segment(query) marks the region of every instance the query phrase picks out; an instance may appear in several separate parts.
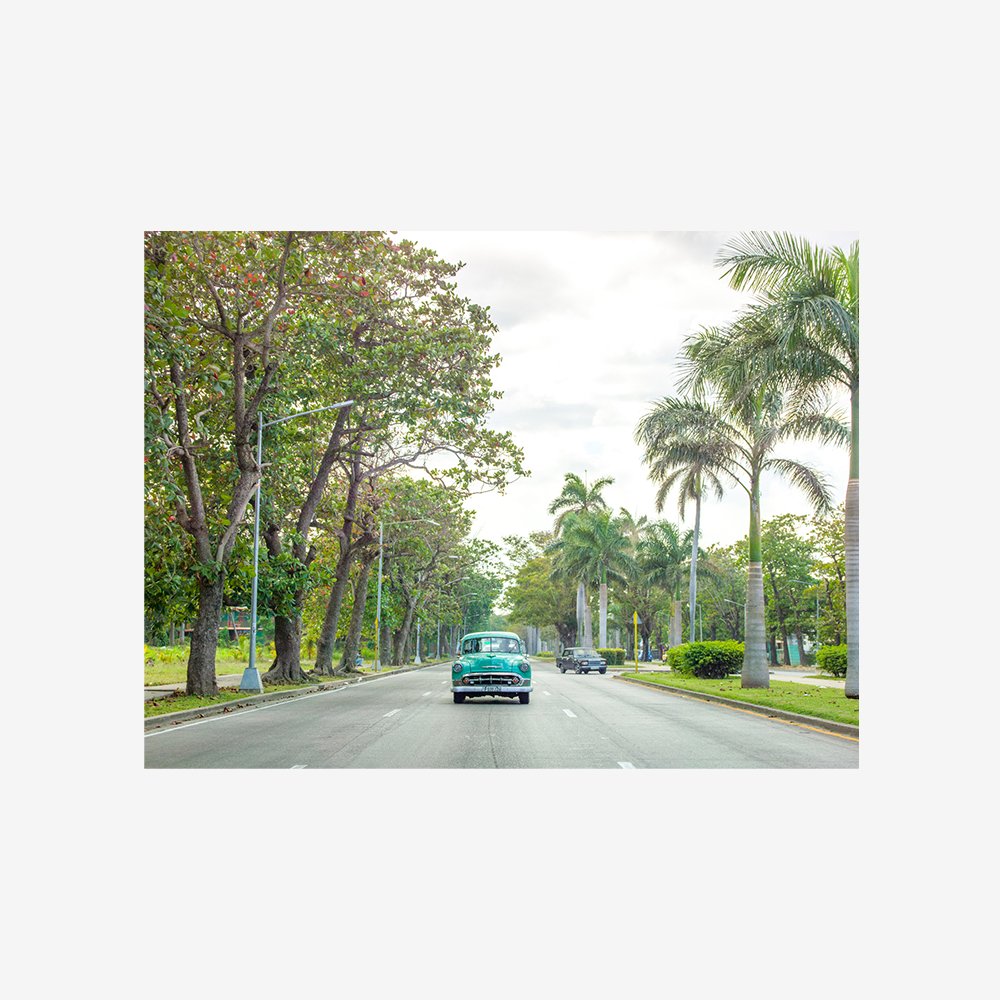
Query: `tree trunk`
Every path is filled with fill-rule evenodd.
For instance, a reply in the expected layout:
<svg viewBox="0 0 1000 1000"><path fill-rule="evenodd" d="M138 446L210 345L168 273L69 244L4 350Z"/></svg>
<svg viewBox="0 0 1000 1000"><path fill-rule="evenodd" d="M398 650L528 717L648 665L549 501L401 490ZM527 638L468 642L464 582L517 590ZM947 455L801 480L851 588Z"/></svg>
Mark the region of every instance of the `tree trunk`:
<svg viewBox="0 0 1000 1000"><path fill-rule="evenodd" d="M411 630L416 608L417 601L413 600L407 607L403 623L397 635L396 644L393 661L394 665L402 665L406 662L407 658L409 634Z"/></svg>
<svg viewBox="0 0 1000 1000"><path fill-rule="evenodd" d="M223 598L224 574L221 570L215 580L209 581L199 577L198 614L191 637L187 674L186 694L198 696L210 696L218 693L215 670L215 660L218 641L218 634Z"/></svg>
<svg viewBox="0 0 1000 1000"><path fill-rule="evenodd" d="M672 616L668 632L668 644L670 648L679 645L683 642L682 634L683 630L683 609L681 600L672 599Z"/></svg>
<svg viewBox="0 0 1000 1000"><path fill-rule="evenodd" d="M592 620L592 613L588 597L586 593L586 589L584 586L584 636L583 645L589 648L593 647Z"/></svg>
<svg viewBox="0 0 1000 1000"><path fill-rule="evenodd" d="M761 562L750 562L748 574L747 603L745 615L745 647L743 667L741 673L741 686L746 688L769 687L768 665L765 633L763 579Z"/></svg>
<svg viewBox="0 0 1000 1000"><path fill-rule="evenodd" d="M584 638L585 631L584 622L584 609L586 600L585 595L585 585L582 580L578 583L576 605L576 616L577 622L576 645L583 645L585 641Z"/></svg>
<svg viewBox="0 0 1000 1000"><path fill-rule="evenodd" d="M751 483L750 500L749 555L747 593L745 615L745 644L744 659L741 674L741 686L745 688L769 688L769 679L765 635L765 609L761 549L761 528L759 474L755 474Z"/></svg>
<svg viewBox="0 0 1000 1000"><path fill-rule="evenodd" d="M301 668L301 647L302 621L300 615L287 616L274 616L276 658L270 669L262 677L262 681L269 684L292 683L300 683L306 680Z"/></svg>
<svg viewBox="0 0 1000 1000"><path fill-rule="evenodd" d="M356 550L349 547L341 556L337 563L336 576L327 605L318 641L314 673L318 675L332 675L334 650L338 623L344 595L348 586L350 569Z"/></svg>
<svg viewBox="0 0 1000 1000"><path fill-rule="evenodd" d="M845 685L845 696L854 699L859 698L859 492L859 480L856 476L849 481L845 509L846 590L845 594L847 626L847 671Z"/></svg>
<svg viewBox="0 0 1000 1000"><path fill-rule="evenodd" d="M690 615L689 642L696 642L696 633L695 628L697 604L697 568L698 546L700 527L700 476L698 482L698 491L695 501L695 522L693 535L689 589L689 609Z"/></svg>
<svg viewBox="0 0 1000 1000"><path fill-rule="evenodd" d="M356 671L355 662L361 643L361 638L366 602L369 577L373 559L364 559L360 566L360 571L354 587L354 599L350 623L345 643L343 658L338 668L338 673Z"/></svg>
<svg viewBox="0 0 1000 1000"><path fill-rule="evenodd" d="M608 603L608 591L606 582L600 583L599 612L599 626L600 648L607 648L607 625Z"/></svg>

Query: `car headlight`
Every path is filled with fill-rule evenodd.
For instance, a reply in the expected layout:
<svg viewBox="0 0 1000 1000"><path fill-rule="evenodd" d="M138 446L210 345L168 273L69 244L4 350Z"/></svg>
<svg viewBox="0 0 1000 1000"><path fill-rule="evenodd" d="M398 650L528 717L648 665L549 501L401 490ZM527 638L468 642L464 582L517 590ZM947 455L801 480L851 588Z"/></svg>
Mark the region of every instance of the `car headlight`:
<svg viewBox="0 0 1000 1000"><path fill-rule="evenodd" d="M460 673L462 668L460 662L453 663L453 673Z"/></svg>
<svg viewBox="0 0 1000 1000"><path fill-rule="evenodd" d="M530 664L528 661L524 661L518 666L522 673L526 673L530 672Z"/></svg>

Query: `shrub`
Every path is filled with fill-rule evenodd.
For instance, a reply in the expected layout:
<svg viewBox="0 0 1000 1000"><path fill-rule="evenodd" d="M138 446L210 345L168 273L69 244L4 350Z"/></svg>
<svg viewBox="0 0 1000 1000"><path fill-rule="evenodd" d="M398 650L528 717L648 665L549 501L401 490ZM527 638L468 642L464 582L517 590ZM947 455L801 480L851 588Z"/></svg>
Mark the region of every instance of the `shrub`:
<svg viewBox="0 0 1000 1000"><path fill-rule="evenodd" d="M551 651L541 651L534 655L539 658L550 659L555 659L555 653Z"/></svg>
<svg viewBox="0 0 1000 1000"><path fill-rule="evenodd" d="M623 665L625 661L625 650L621 648L598 648L596 651L601 657L605 659L608 665Z"/></svg>
<svg viewBox="0 0 1000 1000"><path fill-rule="evenodd" d="M847 645L835 645L821 646L817 652L817 659L819 667L822 671L838 677L845 677L847 672Z"/></svg>
<svg viewBox="0 0 1000 1000"><path fill-rule="evenodd" d="M729 640L689 643L681 644L668 650L667 659L672 669L680 673L697 677L721 679L741 669L744 652L743 643Z"/></svg>

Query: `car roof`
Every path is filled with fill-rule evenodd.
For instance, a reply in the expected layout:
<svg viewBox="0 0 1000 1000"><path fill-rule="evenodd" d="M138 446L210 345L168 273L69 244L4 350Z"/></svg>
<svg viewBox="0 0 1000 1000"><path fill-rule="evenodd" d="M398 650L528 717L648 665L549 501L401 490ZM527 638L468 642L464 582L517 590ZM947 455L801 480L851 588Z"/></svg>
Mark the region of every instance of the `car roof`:
<svg viewBox="0 0 1000 1000"><path fill-rule="evenodd" d="M500 638L510 638L520 640L520 636L515 633L503 631L487 631L483 632L476 632L463 635L461 641L471 638L491 637Z"/></svg>

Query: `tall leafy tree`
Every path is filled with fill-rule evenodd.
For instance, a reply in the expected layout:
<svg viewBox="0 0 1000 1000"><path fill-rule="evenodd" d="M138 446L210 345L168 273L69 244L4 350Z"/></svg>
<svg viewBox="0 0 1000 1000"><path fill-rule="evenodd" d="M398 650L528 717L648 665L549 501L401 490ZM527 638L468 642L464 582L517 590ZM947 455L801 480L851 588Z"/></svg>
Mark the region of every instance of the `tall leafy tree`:
<svg viewBox="0 0 1000 1000"><path fill-rule="evenodd" d="M812 401L818 391L836 387L846 390L851 400L849 474L845 508L846 594L848 663L845 692L848 698L859 698L859 397L860 375L859 328L859 244L855 241L847 248L824 249L788 233L750 232L732 241L721 250L717 261L733 288L755 292L759 301L740 321L754 383L789 386L800 401Z"/></svg>
<svg viewBox="0 0 1000 1000"><path fill-rule="evenodd" d="M216 693L215 658L227 567L260 473L256 458L257 422L262 406L279 391L280 373L296 348L297 314L339 297L338 290L319 285L318 274L327 273L364 234L275 232L249 233L152 233L146 234L144 245L146 450L150 463L158 467L173 517L193 541L187 572L196 579L197 611L188 659L187 692L203 696Z"/></svg>

